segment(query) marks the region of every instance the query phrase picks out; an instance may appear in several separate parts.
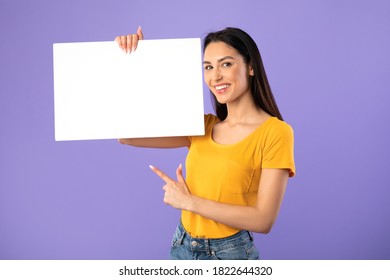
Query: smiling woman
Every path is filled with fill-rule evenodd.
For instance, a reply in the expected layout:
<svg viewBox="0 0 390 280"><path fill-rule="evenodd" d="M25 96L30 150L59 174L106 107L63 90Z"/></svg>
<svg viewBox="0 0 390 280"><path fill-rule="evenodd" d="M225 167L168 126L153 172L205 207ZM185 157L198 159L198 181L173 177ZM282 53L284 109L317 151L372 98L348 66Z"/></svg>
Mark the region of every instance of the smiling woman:
<svg viewBox="0 0 390 280"><path fill-rule="evenodd" d="M250 66L246 64L242 56L233 48L222 42L216 42L208 45L208 46L204 54L204 74L205 80L218 103L227 104L239 97L245 94L250 94L249 81L248 77L253 76L253 70ZM228 54L220 58L217 57L221 54Z"/></svg>
<svg viewBox="0 0 390 280"><path fill-rule="evenodd" d="M205 136L199 136L139 139L120 139L121 143L135 146L165 148L182 147L186 146L189 150L186 161L187 177L183 178L181 165L177 168L175 180L154 166L149 166L164 182L164 202L173 207L182 210L181 220L173 236L170 259L258 259L260 254L254 245L252 232L269 233L276 219L282 202L289 177L295 175L294 152L294 140L292 128L284 122L272 94L258 49L252 38L245 32L236 28L227 28L223 30L207 35L204 41L204 78L214 99L216 115L205 115ZM125 36L119 36L115 39L123 50L136 51L138 40L143 38L142 30L138 29L136 34Z"/></svg>
<svg viewBox="0 0 390 280"><path fill-rule="evenodd" d="M245 32L237 28L227 28L218 32L210 33L204 40L204 50L205 78L209 77L208 70L214 69L213 68L210 61L209 63L207 54L215 55L216 49L229 55L218 59L222 62L226 61L221 65L225 68L231 66L232 62L228 59L240 64L242 71L247 71L245 73L249 87L249 91L252 96L255 105L267 113L278 118L278 119L283 120L276 103L269 84L260 53L254 40ZM223 103L220 103L214 98L217 116L222 120L227 117L227 105ZM211 49L210 48L213 44L218 44ZM209 83L208 85L212 92L212 88Z"/></svg>

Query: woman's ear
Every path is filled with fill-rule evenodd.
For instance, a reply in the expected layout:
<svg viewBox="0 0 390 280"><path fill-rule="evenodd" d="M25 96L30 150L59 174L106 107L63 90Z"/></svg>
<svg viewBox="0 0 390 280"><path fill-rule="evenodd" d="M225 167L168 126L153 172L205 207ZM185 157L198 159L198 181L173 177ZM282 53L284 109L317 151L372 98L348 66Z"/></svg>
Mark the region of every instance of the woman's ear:
<svg viewBox="0 0 390 280"><path fill-rule="evenodd" d="M252 78L255 74L255 72L254 72L252 67L249 67L249 76L252 76Z"/></svg>
<svg viewBox="0 0 390 280"><path fill-rule="evenodd" d="M250 65L249 68L249 74L250 76L254 76L254 71L252 67Z"/></svg>

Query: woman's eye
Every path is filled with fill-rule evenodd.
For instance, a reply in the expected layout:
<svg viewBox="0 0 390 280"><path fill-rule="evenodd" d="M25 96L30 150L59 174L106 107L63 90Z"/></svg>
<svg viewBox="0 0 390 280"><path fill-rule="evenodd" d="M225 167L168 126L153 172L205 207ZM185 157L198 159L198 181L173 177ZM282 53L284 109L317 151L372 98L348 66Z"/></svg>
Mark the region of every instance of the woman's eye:
<svg viewBox="0 0 390 280"><path fill-rule="evenodd" d="M213 68L211 67L213 66L207 65L203 68L206 70L209 70Z"/></svg>
<svg viewBox="0 0 390 280"><path fill-rule="evenodd" d="M226 62L221 65L224 67L230 67L232 64L230 62Z"/></svg>

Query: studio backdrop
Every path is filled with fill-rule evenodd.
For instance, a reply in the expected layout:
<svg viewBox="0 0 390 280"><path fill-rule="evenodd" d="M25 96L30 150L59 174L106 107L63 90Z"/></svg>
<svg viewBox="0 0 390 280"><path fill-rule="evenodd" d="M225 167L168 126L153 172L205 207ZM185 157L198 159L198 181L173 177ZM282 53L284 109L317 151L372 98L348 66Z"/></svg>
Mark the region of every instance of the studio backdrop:
<svg viewBox="0 0 390 280"><path fill-rule="evenodd" d="M118 35L133 33L141 26L147 39L203 38L207 33L230 26L242 28L255 39L261 52L272 89L284 118L294 128L297 175L290 180L279 216L269 235L254 234L262 259L390 259L390 187L388 175L390 152L390 111L388 107L390 103L390 2L382 0L278 1L233 0L195 1L119 0L111 1L73 0L1 1L0 7L0 259L167 259L173 232L180 218L180 212L163 204L163 182L149 170L148 165L154 164L174 177L176 167L185 160L187 150L183 148L168 150L134 148L119 144L116 139L55 142L54 135L53 43L111 41ZM203 86L204 112L213 113L209 91ZM181 70L175 69L169 74L175 77ZM150 84L158 77L150 76Z"/></svg>

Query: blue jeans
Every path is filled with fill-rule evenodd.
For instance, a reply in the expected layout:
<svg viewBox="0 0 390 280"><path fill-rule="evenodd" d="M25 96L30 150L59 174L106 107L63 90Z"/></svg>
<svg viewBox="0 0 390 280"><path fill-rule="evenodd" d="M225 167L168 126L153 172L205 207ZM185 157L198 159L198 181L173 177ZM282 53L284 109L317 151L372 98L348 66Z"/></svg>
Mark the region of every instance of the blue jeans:
<svg viewBox="0 0 390 280"><path fill-rule="evenodd" d="M212 239L192 238L185 230L180 222L175 232L172 241L172 245L170 253L170 259L175 260L255 260L259 259L259 253L253 242L253 234L245 230L242 230L231 236L224 238Z"/></svg>

